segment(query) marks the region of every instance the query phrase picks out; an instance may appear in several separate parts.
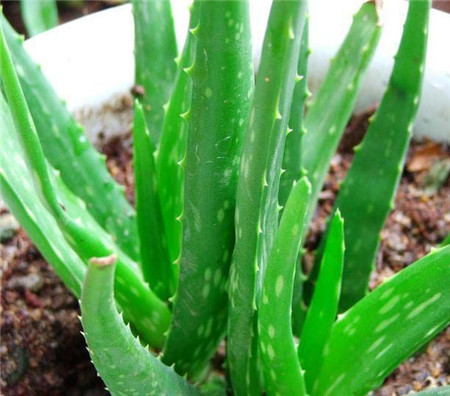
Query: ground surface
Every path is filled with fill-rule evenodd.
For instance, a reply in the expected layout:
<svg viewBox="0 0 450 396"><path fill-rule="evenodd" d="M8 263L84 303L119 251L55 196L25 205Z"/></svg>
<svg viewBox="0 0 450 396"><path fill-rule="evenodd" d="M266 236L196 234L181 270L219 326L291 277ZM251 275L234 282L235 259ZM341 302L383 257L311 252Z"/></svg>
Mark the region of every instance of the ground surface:
<svg viewBox="0 0 450 396"><path fill-rule="evenodd" d="M1 384L3 395L104 395L103 385L90 362L80 332L81 328L77 317L79 311L77 302L64 287L52 270L42 259L23 231L15 224L4 210L1 217L2 243L0 254L2 265L1 318ZM381 248L372 282L372 288L386 277L391 275L425 254L434 246L439 243L450 230L450 184L448 179L434 188L430 187L437 181L429 177L436 168L450 159L449 148L429 143L414 143L409 151L407 163L397 196L396 208L389 217L382 235ZM447 329L418 356L408 360L387 379L384 387L374 393L378 396L387 396L405 394L432 385L450 383L450 329ZM325 188L321 195L320 209L307 240L307 246L310 251L316 246L323 227L325 216L330 213L339 182L348 168L352 157L352 146L358 142L367 125L367 116L354 118L347 129L346 136L332 164ZM108 157L108 166L117 180L126 186L127 197L133 202L133 181L130 144L129 140L111 142L104 150ZM311 261L311 256L306 255L306 267Z"/></svg>

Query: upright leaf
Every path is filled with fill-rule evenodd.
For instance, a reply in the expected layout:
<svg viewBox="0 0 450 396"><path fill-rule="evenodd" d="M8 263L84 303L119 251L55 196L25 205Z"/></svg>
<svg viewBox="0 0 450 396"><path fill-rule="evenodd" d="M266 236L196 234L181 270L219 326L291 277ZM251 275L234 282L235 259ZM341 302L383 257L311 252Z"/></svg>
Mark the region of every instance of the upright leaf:
<svg viewBox="0 0 450 396"><path fill-rule="evenodd" d="M306 178L302 178L299 183L293 187L285 208L269 259L264 279L262 300L259 306L258 317L258 336L267 393L271 395L306 395L306 391L303 373L298 359L292 331L291 320L292 298L294 283L295 266L305 230L305 223L310 191L310 185Z"/></svg>
<svg viewBox="0 0 450 396"><path fill-rule="evenodd" d="M6 40L11 51L23 91L46 157L50 164L60 172L65 184L86 203L86 207L102 227L114 236L119 246L135 261L138 257L138 243L134 212L123 194L123 188L116 183L108 171L104 159L93 147L87 139L82 128L72 117L53 89L45 78L40 69L31 59L24 49L22 43L23 39L16 34L2 14L1 20Z"/></svg>
<svg viewBox="0 0 450 396"><path fill-rule="evenodd" d="M58 12L56 0L20 0L21 15L28 34L31 36L38 34L54 27L58 24Z"/></svg>
<svg viewBox="0 0 450 396"><path fill-rule="evenodd" d="M292 1L276 0L272 5L256 82L256 88L240 166L236 211L236 245L230 275L229 293L230 297L227 348L228 368L230 372L233 388L236 394L259 394L259 380L257 372L257 340L255 311L261 288L268 257L278 225L278 205L279 181L290 106L296 81L296 74L307 5L305 1Z"/></svg>
<svg viewBox="0 0 450 396"><path fill-rule="evenodd" d="M152 289L162 300L166 300L173 295L175 288L175 266L170 262L160 205L155 162L153 154L154 151L146 125L142 107L136 100L134 111L133 134L133 160L135 176L135 188L137 221L140 249L140 262L144 278L149 284Z"/></svg>
<svg viewBox="0 0 450 396"><path fill-rule="evenodd" d="M306 131L304 124L304 117L306 101L309 95L307 84L307 80L308 58L310 53L309 42L309 17L307 17L305 22L297 68L297 78L299 81L295 86L289 116L288 131L285 144L283 159L283 172L280 179L279 202L281 206L285 205L291 191L293 184L299 180L302 174L301 155L301 144L302 138Z"/></svg>
<svg viewBox="0 0 450 396"><path fill-rule="evenodd" d="M366 294L379 242L379 236L389 212L393 208L395 192L399 183L407 151L412 134L412 130L420 99L426 54L429 10L431 2L427 0L415 0L409 2L409 8L401 42L396 57L394 67L386 92L362 142L358 148L351 167L341 187L335 206L340 208L342 215L346 220L345 239L351 242L346 250L340 310L346 310Z"/></svg>
<svg viewBox="0 0 450 396"><path fill-rule="evenodd" d="M310 94L307 87L307 78L308 58L311 51L309 47L309 18L307 15L303 33L297 69L297 78L301 80L295 85L289 118L289 127L284 150L283 163L283 172L280 179L279 202L280 207L285 205L289 196L293 183L299 180L302 174L301 153L301 144L302 138L306 131L304 124L305 104L307 99ZM305 312L303 301L303 284L305 277L300 260L297 260L295 275L292 308L292 323L294 334L299 335Z"/></svg>
<svg viewBox="0 0 450 396"><path fill-rule="evenodd" d="M86 210L85 204L69 190L47 162L15 70L12 61L2 30L0 26L0 61L1 83L4 90L15 127L9 130L12 147L18 147L19 141L24 153L22 158L18 157L19 150L12 150L10 155L16 153L15 159L20 163L24 156L27 167L29 178L34 184L33 190L54 218L68 243L85 262L92 257L109 255L115 253L118 257L118 266L117 285L121 292L117 294L126 305L127 315L134 323L136 327L153 346L161 347L170 317L168 309L142 282L136 272L136 265L120 249L116 247L112 238L100 227ZM23 184L20 180L11 182L12 186ZM155 312L151 317L147 316L148 308ZM133 304L129 304L129 300L136 300Z"/></svg>
<svg viewBox="0 0 450 396"><path fill-rule="evenodd" d="M310 212L308 218L311 219L315 211L317 198L320 192L331 161L346 125L352 113L360 88L364 74L377 46L381 31L380 20L375 1L370 1L362 5L358 13L354 16L352 25L344 41L335 57L331 62L330 67L324 80L309 107L305 119L305 126L307 131L302 141L302 165L305 169L312 186L311 204L309 208Z"/></svg>
<svg viewBox="0 0 450 396"><path fill-rule="evenodd" d="M317 395L364 395L369 391L378 387L389 373L402 362L430 340L444 328L450 324L450 246L435 251L400 272L378 287L348 310L334 325L318 382Z"/></svg>
<svg viewBox="0 0 450 396"><path fill-rule="evenodd" d="M184 117L188 125L186 156L183 165L185 170L184 211L181 218L183 230L178 291L175 298L172 324L164 351L163 361L168 364L175 363L176 372L194 374L204 367L224 335L227 315L227 295L225 287L234 243L234 216L237 172L241 150L241 140L248 118L253 82L248 5L246 1L199 1L194 5L199 8L199 24L192 32L196 40L195 60L188 73L192 81L192 94L191 107Z"/></svg>
<svg viewBox="0 0 450 396"><path fill-rule="evenodd" d="M337 316L341 285L344 257L344 223L339 211L337 211L332 221L328 237L317 284L306 318L301 335L298 350L298 354L301 364L305 371L305 378L306 384L309 394L314 394L318 385L317 380L322 364L323 357L332 328Z"/></svg>
<svg viewBox="0 0 450 396"><path fill-rule="evenodd" d="M171 261L175 262L180 256L182 227L180 217L183 211L184 193L184 169L181 163L186 154L187 133L188 125L184 117L187 113L191 105L192 89L192 81L187 72L194 62L195 57L196 41L194 34L195 28L198 24L198 8L195 3L191 6L190 27L183 52L178 62L178 69L173 91L168 104L164 121L160 144L157 154L157 177L161 208Z"/></svg>
<svg viewBox="0 0 450 396"><path fill-rule="evenodd" d="M164 105L168 102L176 74L176 66L175 59L177 55L177 49L170 0L132 0L135 31L135 83L144 89L139 98L145 113L146 122L154 148L158 146L163 124L164 114Z"/></svg>
<svg viewBox="0 0 450 396"><path fill-rule="evenodd" d="M114 302L113 286L114 282L115 256L91 259L84 284L81 302L81 319L91 359L110 392L115 395L149 395L153 394L194 395L199 393L184 379L176 374L173 369L166 366L134 337L129 326L126 326Z"/></svg>

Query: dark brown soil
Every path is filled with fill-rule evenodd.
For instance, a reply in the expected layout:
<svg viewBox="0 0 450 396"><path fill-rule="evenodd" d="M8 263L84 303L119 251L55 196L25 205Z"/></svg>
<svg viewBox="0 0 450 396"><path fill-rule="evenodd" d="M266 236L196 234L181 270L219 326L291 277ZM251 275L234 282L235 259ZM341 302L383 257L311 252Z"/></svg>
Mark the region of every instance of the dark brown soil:
<svg viewBox="0 0 450 396"><path fill-rule="evenodd" d="M7 233L3 227L3 238L8 239L1 245L0 256L2 261L1 326L2 345L1 350L1 386L3 395L100 395L105 393L101 380L97 377L85 348L78 319L79 310L77 302L64 287L52 270L42 259L23 231L12 223ZM390 215L382 235L381 248L371 286L375 287L382 279L393 274L423 255L440 242L450 230L450 183L448 179L432 194L427 189L430 182L428 176L435 165L450 160L449 147L423 142L412 144L397 196L395 209ZM408 360L387 379L384 387L374 393L378 396L402 395L428 387L450 383L450 328L448 328L419 355ZM339 182L349 167L352 156L352 147L359 142L367 125L367 115L352 118L338 153L334 158L324 190L321 195L320 206L307 241L309 252L317 245L326 215L330 213ZM131 145L129 139L112 141L104 149L110 171L119 182L125 185L128 199L133 202L134 181L131 164ZM2 218L8 215L4 209Z"/></svg>

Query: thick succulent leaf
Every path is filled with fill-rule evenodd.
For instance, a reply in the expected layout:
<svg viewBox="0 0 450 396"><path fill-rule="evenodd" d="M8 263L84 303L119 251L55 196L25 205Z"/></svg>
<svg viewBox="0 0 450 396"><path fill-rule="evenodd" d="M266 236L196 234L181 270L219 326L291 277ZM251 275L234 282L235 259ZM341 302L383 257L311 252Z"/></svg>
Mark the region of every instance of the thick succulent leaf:
<svg viewBox="0 0 450 396"><path fill-rule="evenodd" d="M38 34L54 27L58 24L58 13L56 0L20 0L21 15L28 34L31 36Z"/></svg>
<svg viewBox="0 0 450 396"><path fill-rule="evenodd" d="M192 32L198 24L198 7L193 3L190 12L190 27L183 52L179 61L176 79L170 100L167 106L159 148L157 152L157 179L162 213L171 261L176 261L179 257L181 249L181 243L182 225L179 217L183 212L184 192L184 169L181 163L186 154L187 131L188 125L184 118L191 105L192 89L192 81L187 72L194 62L196 45L196 39Z"/></svg>
<svg viewBox="0 0 450 396"><path fill-rule="evenodd" d="M380 21L375 1L371 1L364 4L354 17L352 25L345 39L338 52L332 61L325 79L310 105L305 118L305 125L307 132L302 140L302 165L305 169L312 184L312 192L309 219L313 216L318 195L322 188L329 166L345 127L352 113L360 88L364 74L377 46L381 31Z"/></svg>
<svg viewBox="0 0 450 396"><path fill-rule="evenodd" d="M1 133L0 156L2 160L0 164L1 195L6 204L30 237L46 260L50 263L55 271L65 284L78 298L81 294L81 287L85 272L85 266L83 262L68 244L58 226L56 221L40 199L36 199L36 192L31 180L31 176L23 161L24 156L23 151L12 133L15 127L5 99L0 91L0 117Z"/></svg>
<svg viewBox="0 0 450 396"><path fill-rule="evenodd" d="M181 218L183 231L178 290L174 301L173 318L162 361L168 364L174 363L177 372L195 375L209 360L225 332L227 312L227 299L226 284L234 243L234 215L238 165L241 152L241 142L248 120L253 81L248 5L246 1L200 1L194 5L199 8L199 25L192 31L196 40L196 50L194 64L188 71L192 84L192 96L191 107L185 116L188 126L186 157L182 164L185 170L184 211Z"/></svg>
<svg viewBox="0 0 450 396"><path fill-rule="evenodd" d="M409 2L409 9L401 41L390 80L385 94L362 142L357 149L353 162L341 187L335 206L340 208L342 215L346 220L345 239L351 242L346 250L340 310L345 311L366 294L370 277L379 243L379 236L389 212L393 207L395 194L402 172L407 151L412 134L413 123L419 106L427 44L428 16L431 2L427 0L417 0Z"/></svg>
<svg viewBox="0 0 450 396"><path fill-rule="evenodd" d="M81 320L92 361L109 390L114 395L159 395L163 394L178 395L186 395L197 394L196 390L184 379L175 373L172 368L166 366L135 338L130 329L124 322L117 309L114 299L113 288L114 282L115 256L91 259L83 287L81 302Z"/></svg>
<svg viewBox="0 0 450 396"><path fill-rule="evenodd" d="M305 104L306 100L310 94L307 87L307 74L308 58L310 53L309 42L309 18L307 15L304 28L297 69L297 78L301 78L300 82L296 84L291 105L289 120L289 127L284 150L283 163L283 172L280 179L279 202L281 206L285 205L290 193L294 181L298 181L302 175L301 156L301 141L303 136L306 132L304 125L304 118ZM299 259L296 266L292 307L292 326L295 335L299 336L306 311L303 302L303 282L306 279Z"/></svg>
<svg viewBox="0 0 450 396"><path fill-rule="evenodd" d="M161 299L165 300L172 296L175 290L175 266L170 262L162 218L159 197L153 146L151 142L142 107L139 102L135 101L133 131L133 161L135 177L135 191L137 220L140 248L140 262L144 278L151 288Z"/></svg>
<svg viewBox="0 0 450 396"><path fill-rule="evenodd" d="M85 260L90 258L89 255L82 258L77 255L74 245L66 240L67 234L40 199L33 183L33 176L24 161L25 155L16 136L8 105L4 101L1 94L1 102L2 143L0 147L1 158L10 158L11 160L1 162L0 176L1 180L1 194L10 210L27 232L33 242L71 291L79 298L81 291L81 286L86 271ZM164 339L163 335L169 326L170 318L170 313L167 307L159 301L136 274L136 265L125 254L115 247L111 239L86 210L83 202L68 189L58 175L53 170L50 174L57 192L58 200L90 233L96 234L101 247L109 246L118 253L121 263L117 271L116 288L117 301L123 307L125 317L133 322L133 326L143 339L155 347L162 347ZM152 314L148 316L151 309Z"/></svg>
<svg viewBox="0 0 450 396"><path fill-rule="evenodd" d="M81 126L77 124L45 78L40 69L31 59L24 49L22 43L23 39L16 34L2 14L1 21L4 31L5 37L13 57L24 93L46 157L52 166L60 172L65 184L77 195L86 202L86 207L102 227L116 239L118 245L132 258L136 260L138 256L138 242L134 211L126 200L122 188L114 180L107 169L104 158L93 147L87 139Z"/></svg>
<svg viewBox="0 0 450 396"><path fill-rule="evenodd" d="M148 288L136 274L137 266L114 243L113 238L100 227L86 209L85 204L66 187L56 171L49 166L44 155L34 124L14 69L9 51L0 27L0 58L1 82L8 101L8 105L15 128L6 129L7 139L4 145L8 150L6 158L13 158L7 162L6 168L23 167L23 174L16 180L10 180L11 186L14 190L15 185L24 185L28 180L28 195L34 190L34 199L41 200L55 220L65 238L74 251L86 262L92 257L106 256L114 252L118 255L117 287L121 290L117 294L121 299L127 314L143 337L154 346L161 347L164 339L163 333L167 329L170 316L168 309ZM149 309L158 313L148 316ZM23 160L15 162L19 157Z"/></svg>
<svg viewBox="0 0 450 396"><path fill-rule="evenodd" d="M227 353L228 365L235 394L259 394L259 381L257 371L257 349L252 349L252 344L257 348L255 310L262 286L262 281L269 254L278 225L278 197L279 183L289 111L296 81L296 72L307 5L305 1L292 1L276 0L272 5L257 78L255 94L241 160L237 194L236 225L237 240L231 269L229 292L230 296Z"/></svg>
<svg viewBox="0 0 450 396"><path fill-rule="evenodd" d="M267 393L271 395L306 395L303 372L300 365L292 332L291 319L292 298L296 263L305 230L306 215L311 187L306 178L302 178L293 188L286 205L268 262L264 279L262 300L258 310L258 336Z"/></svg>
<svg viewBox="0 0 450 396"><path fill-rule="evenodd" d="M295 86L289 115L288 132L285 143L282 168L283 172L280 179L279 194L279 204L284 207L287 201L294 182L298 181L302 175L301 156L301 143L302 137L306 132L304 124L304 114L306 101L309 95L307 84L308 57L311 52L309 46L309 16L305 21L304 31L303 31L297 70L297 77L300 81Z"/></svg>
<svg viewBox="0 0 450 396"><path fill-rule="evenodd" d="M430 340L450 323L450 246L434 251L386 281L372 292L358 302L337 321L333 328L325 355L318 383L317 395L364 395L369 391L380 386L385 377L398 365Z"/></svg>
<svg viewBox="0 0 450 396"><path fill-rule="evenodd" d="M164 116L164 106L169 99L176 73L176 66L175 59L177 55L177 49L170 0L132 0L135 32L135 80L137 85L143 87L143 93L138 96L144 110L147 125L154 148L158 145L162 129Z"/></svg>
<svg viewBox="0 0 450 396"><path fill-rule="evenodd" d="M25 160L30 168L37 176L32 178L35 183L36 189L40 194L42 199L47 205L52 214L60 221L64 216L64 210L60 206L53 188L52 182L42 148L40 144L38 136L21 87L18 78L4 34L2 26L0 26L0 75L1 85L7 102L10 109L10 114L15 127L11 132L18 132L14 137L20 141L25 154Z"/></svg>
<svg viewBox="0 0 450 396"><path fill-rule="evenodd" d="M308 311L301 335L298 350L298 355L302 366L305 371L305 381L309 394L315 394L315 390L317 386L317 379L322 363L324 353L332 328L337 316L344 260L344 223L338 210L333 218L327 240L317 285L310 305Z"/></svg>

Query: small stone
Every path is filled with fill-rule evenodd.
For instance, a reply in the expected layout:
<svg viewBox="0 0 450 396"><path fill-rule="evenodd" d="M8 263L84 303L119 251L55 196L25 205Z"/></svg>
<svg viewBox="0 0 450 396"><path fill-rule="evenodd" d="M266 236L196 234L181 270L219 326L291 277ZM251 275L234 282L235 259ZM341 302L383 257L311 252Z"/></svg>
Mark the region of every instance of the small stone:
<svg viewBox="0 0 450 396"><path fill-rule="evenodd" d="M414 379L422 382L430 375L428 371L420 371L414 375Z"/></svg>
<svg viewBox="0 0 450 396"><path fill-rule="evenodd" d="M26 288L24 292L26 301L33 307L36 308L41 307L43 306L42 302L38 296L27 289Z"/></svg>
<svg viewBox="0 0 450 396"><path fill-rule="evenodd" d="M135 85L131 88L131 92L133 96L144 96L145 94L145 88L143 86L139 85Z"/></svg>
<svg viewBox="0 0 450 396"><path fill-rule="evenodd" d="M9 213L5 213L5 214L0 215L0 243L3 243L9 240L14 237L18 230L20 226L16 219Z"/></svg>
<svg viewBox="0 0 450 396"><path fill-rule="evenodd" d="M33 273L23 276L19 276L11 278L7 283L7 287L10 289L26 289L35 292L39 291L43 285L43 280L40 274Z"/></svg>
<svg viewBox="0 0 450 396"><path fill-rule="evenodd" d="M419 391L422 390L422 385L421 383L417 381L413 381L413 383L412 384L415 391Z"/></svg>

